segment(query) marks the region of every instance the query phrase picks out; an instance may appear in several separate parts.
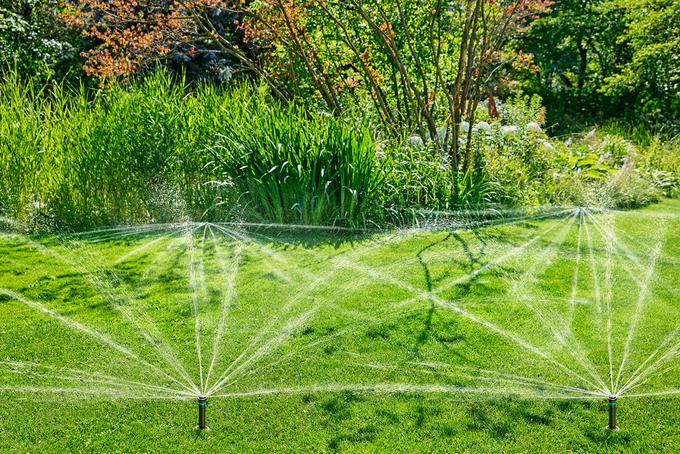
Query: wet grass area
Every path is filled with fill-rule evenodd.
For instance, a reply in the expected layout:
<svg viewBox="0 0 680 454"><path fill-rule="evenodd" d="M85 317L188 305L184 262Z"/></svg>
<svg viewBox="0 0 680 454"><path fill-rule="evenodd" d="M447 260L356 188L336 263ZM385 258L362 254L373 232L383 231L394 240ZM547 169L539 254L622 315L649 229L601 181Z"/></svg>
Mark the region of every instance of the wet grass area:
<svg viewBox="0 0 680 454"><path fill-rule="evenodd" d="M516 216L509 222L365 232L249 225L196 223L115 228L79 234L42 236L3 233L0 237L0 429L2 451L161 451L306 452L653 451L672 451L680 448L680 432L677 427L680 374L680 310L677 277L680 258L680 201L669 200L641 210L619 212L566 210L558 216ZM619 432L606 432L608 394L619 395ZM208 432L195 432L198 394L208 395Z"/></svg>

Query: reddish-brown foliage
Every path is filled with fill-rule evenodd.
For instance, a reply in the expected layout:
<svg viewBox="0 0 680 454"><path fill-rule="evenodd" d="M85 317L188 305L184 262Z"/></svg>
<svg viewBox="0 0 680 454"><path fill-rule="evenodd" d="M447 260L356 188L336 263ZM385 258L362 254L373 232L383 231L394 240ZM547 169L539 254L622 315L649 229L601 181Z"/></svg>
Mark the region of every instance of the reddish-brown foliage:
<svg viewBox="0 0 680 454"><path fill-rule="evenodd" d="M96 44L95 48L83 53L87 60L84 68L89 75L94 75L102 79L108 79L133 74L158 57L166 56L170 51L205 34L200 24L209 8L226 8L230 2L218 0L71 0L67 2L63 18L67 24L79 28L84 35L94 40Z"/></svg>

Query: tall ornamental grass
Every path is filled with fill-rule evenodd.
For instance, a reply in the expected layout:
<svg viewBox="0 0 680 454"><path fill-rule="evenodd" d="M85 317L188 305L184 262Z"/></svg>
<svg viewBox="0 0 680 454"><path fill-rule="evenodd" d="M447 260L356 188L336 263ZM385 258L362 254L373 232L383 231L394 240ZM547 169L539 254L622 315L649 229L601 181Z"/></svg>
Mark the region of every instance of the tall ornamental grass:
<svg viewBox="0 0 680 454"><path fill-rule="evenodd" d="M334 118L305 116L298 108L281 106L265 93L244 85L223 91L208 85L189 87L161 72L138 83L93 92L82 87L70 88L54 82L40 85L8 72L0 83L0 214L32 227L53 230L77 230L122 223L161 222L185 219L222 220L237 217L270 222L355 225L363 223L369 194L379 182L375 169L374 146L367 130Z"/></svg>
<svg viewBox="0 0 680 454"><path fill-rule="evenodd" d="M323 115L311 116L294 106L285 107L269 102L264 96L248 97L241 92L235 94L234 101L224 112L223 130L217 142L210 150L215 158L217 168L233 180L252 213L257 213L263 220L284 223L309 224L339 224L355 226L365 223L371 197L382 181L377 168L374 143L366 127L352 125L340 119Z"/></svg>
<svg viewBox="0 0 680 454"><path fill-rule="evenodd" d="M117 87L104 91L90 91L83 88L70 88L54 82L41 86L12 74L5 74L0 85L0 212L29 226L50 229L80 229L120 223L154 222L219 215L219 202L229 197L220 175L211 174L205 144L215 137L222 106L228 99L213 89L204 86L191 94L182 83L175 83L163 72L130 87Z"/></svg>

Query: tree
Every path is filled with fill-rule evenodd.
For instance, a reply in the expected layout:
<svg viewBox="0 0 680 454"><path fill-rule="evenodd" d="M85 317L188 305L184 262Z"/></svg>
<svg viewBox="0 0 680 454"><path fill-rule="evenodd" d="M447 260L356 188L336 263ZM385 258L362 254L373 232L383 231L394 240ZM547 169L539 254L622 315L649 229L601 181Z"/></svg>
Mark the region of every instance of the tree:
<svg viewBox="0 0 680 454"><path fill-rule="evenodd" d="M438 0L394 0L390 2L349 0L341 2L319 0L308 2L289 0L266 0L253 5L244 21L247 38L268 50L264 64L266 69L278 74L277 79L288 79L288 89L296 92L309 87L318 93L332 112L339 113L343 110L342 94L368 94L387 131L397 136L415 131L424 141L432 140L440 149L448 151L453 169L465 171L473 164L468 140L464 150L460 150L460 126L464 119L471 121L480 99L486 96L486 86L498 77L496 68L504 58L503 51L507 42L526 30L536 15L546 11L552 2L523 0L507 1L464 0L453 2Z"/></svg>
<svg viewBox="0 0 680 454"><path fill-rule="evenodd" d="M72 0L67 16L69 22L82 28L87 36L96 40L100 45L88 52L87 72L103 78L125 76L138 71L154 58L167 56L172 50L209 41L238 62L243 69L265 80L282 100L298 99L319 100L333 115L341 115L351 100L369 99L387 134L395 138L415 133L448 153L454 174L475 165L468 141L464 150L460 149L460 125L464 120L472 121L478 102L487 95L486 87L499 77L497 68L507 57L504 50L509 40L526 31L537 15L546 11L553 2L545 0L391 0L265 0L228 2L223 0L124 1Z"/></svg>
<svg viewBox="0 0 680 454"><path fill-rule="evenodd" d="M564 123L568 127L570 122L580 123L615 117L649 116L654 121L660 120L671 121L678 111L680 36L680 5L675 0L563 0L555 4L552 11L534 22L531 30L515 43L514 48L532 55L536 71L518 73L517 77L522 80L526 91L540 95L546 104L551 121Z"/></svg>
<svg viewBox="0 0 680 454"><path fill-rule="evenodd" d="M97 0L68 0L62 17L66 23L81 30L82 34L94 42L94 46L82 54L87 60L84 67L87 74L99 78L104 84L108 80L125 78L161 61L173 59L181 65L201 54L213 56L217 53L229 59L229 63L237 62L252 73L263 75L259 69L254 55L242 42L242 33L238 29L239 20L242 16L240 10L245 1L233 2L218 0L115 0L105 2ZM229 69L223 65L217 71L222 72Z"/></svg>
<svg viewBox="0 0 680 454"><path fill-rule="evenodd" d="M678 122L680 119L680 3L674 0L613 0L603 5L608 11L618 11L627 26L625 30L617 39L617 44L629 49L629 58L617 64L614 73L605 75L603 91L607 95L613 97L631 97L639 113L650 116L653 121Z"/></svg>
<svg viewBox="0 0 680 454"><path fill-rule="evenodd" d="M602 9L603 0L563 0L556 3L550 13L535 21L531 30L515 43L515 47L533 56L533 71L521 71L516 77L522 81L527 92L540 94L548 108L549 119L553 122L565 122L572 114L581 120L587 114L604 115L606 111L620 110L614 106L599 91L604 79L616 66L617 62L625 58L626 48L616 43L625 26L618 11Z"/></svg>

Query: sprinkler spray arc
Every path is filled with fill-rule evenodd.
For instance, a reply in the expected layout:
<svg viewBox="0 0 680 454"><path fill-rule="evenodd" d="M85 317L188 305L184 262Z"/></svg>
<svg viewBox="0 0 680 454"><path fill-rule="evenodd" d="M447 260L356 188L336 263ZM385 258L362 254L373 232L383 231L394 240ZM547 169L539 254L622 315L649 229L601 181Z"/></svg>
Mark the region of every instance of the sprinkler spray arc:
<svg viewBox="0 0 680 454"><path fill-rule="evenodd" d="M199 431L210 430L206 423L207 398L207 397L203 395L199 395L197 399L198 403L198 424L195 429Z"/></svg>
<svg viewBox="0 0 680 454"><path fill-rule="evenodd" d="M611 431L617 431L620 429L617 425L616 414L617 396L611 395L608 398L608 402L609 422L608 426L604 429Z"/></svg>

